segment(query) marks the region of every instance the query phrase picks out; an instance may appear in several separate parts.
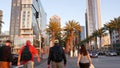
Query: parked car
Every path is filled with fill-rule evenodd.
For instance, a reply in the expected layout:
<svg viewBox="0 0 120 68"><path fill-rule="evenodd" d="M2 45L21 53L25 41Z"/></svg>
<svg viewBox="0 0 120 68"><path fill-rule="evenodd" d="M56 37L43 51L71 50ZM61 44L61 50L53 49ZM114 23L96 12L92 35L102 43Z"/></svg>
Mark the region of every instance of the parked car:
<svg viewBox="0 0 120 68"><path fill-rule="evenodd" d="M18 54L12 54L12 58L13 56L12 61L12 65L13 65L17 66L18 58Z"/></svg>
<svg viewBox="0 0 120 68"><path fill-rule="evenodd" d="M4 44L0 44L0 47L4 46Z"/></svg>
<svg viewBox="0 0 120 68"><path fill-rule="evenodd" d="M104 54L106 54L106 56L117 56L117 52L115 51L108 51Z"/></svg>
<svg viewBox="0 0 120 68"><path fill-rule="evenodd" d="M90 57L93 58L98 58L98 53L96 52L90 52Z"/></svg>
<svg viewBox="0 0 120 68"><path fill-rule="evenodd" d="M105 52L104 51L100 51L99 50L98 55L105 55Z"/></svg>

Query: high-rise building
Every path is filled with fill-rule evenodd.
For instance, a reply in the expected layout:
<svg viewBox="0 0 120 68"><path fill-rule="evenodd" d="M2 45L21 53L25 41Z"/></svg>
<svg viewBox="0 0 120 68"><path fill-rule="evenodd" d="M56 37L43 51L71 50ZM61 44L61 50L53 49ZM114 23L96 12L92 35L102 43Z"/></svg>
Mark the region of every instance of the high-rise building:
<svg viewBox="0 0 120 68"><path fill-rule="evenodd" d="M86 0L87 6L86 12L87 11L85 15L86 21L86 37L87 37L91 36L94 31L100 29L102 26L101 18L100 7L100 0ZM98 42L97 41L97 45L96 45L94 40L93 39L90 43L89 42L90 48L92 44L93 46L91 47L95 48L96 48L100 47L99 42L99 38L97 38Z"/></svg>
<svg viewBox="0 0 120 68"><path fill-rule="evenodd" d="M100 0L86 0L87 2L87 19L86 17L87 21L87 27L88 33L87 31L88 35L89 36L96 30L101 28L102 26L101 18L100 7Z"/></svg>
<svg viewBox="0 0 120 68"><path fill-rule="evenodd" d="M86 33L85 26L80 26L82 27L82 31L80 35L81 35L81 40L84 40L86 37Z"/></svg>
<svg viewBox="0 0 120 68"><path fill-rule="evenodd" d="M3 23L2 19L3 13L1 9L0 11L0 35L1 33L2 23Z"/></svg>
<svg viewBox="0 0 120 68"><path fill-rule="evenodd" d="M40 37L41 33L40 33L41 31L40 26L42 18L41 17L41 11L44 9L39 8L42 6L40 0L12 0L11 14L10 27L10 38L13 42L14 40L14 45L19 46L24 44L26 40L31 40L32 44L36 45L34 46L39 46L40 39L41 35Z"/></svg>
<svg viewBox="0 0 120 68"><path fill-rule="evenodd" d="M45 30L47 22L47 15L43 7L42 6L41 4L40 9L41 13L40 11L41 22L40 26L42 35L44 36L46 34L44 30Z"/></svg>

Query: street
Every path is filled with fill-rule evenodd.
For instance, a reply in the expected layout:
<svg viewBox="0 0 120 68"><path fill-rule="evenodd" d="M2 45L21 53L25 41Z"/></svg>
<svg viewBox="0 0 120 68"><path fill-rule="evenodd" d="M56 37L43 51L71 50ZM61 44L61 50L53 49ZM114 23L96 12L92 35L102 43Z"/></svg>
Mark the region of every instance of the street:
<svg viewBox="0 0 120 68"><path fill-rule="evenodd" d="M97 59L93 59L93 64L94 64L96 68L120 68L120 56L114 56L116 57L110 56L105 57L107 56L101 56Z"/></svg>
<svg viewBox="0 0 120 68"><path fill-rule="evenodd" d="M100 56L97 58L92 58L93 63L95 67L96 68L120 68L120 56ZM67 63L66 68L80 68L76 66L77 58L68 58L68 62ZM47 68L47 61L45 61L45 62L40 64L40 65L35 66L35 68Z"/></svg>

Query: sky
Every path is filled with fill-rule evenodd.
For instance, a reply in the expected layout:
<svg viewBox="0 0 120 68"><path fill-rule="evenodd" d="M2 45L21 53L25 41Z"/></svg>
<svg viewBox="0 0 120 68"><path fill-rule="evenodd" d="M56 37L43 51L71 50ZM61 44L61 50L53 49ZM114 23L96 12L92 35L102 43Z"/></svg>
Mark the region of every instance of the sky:
<svg viewBox="0 0 120 68"><path fill-rule="evenodd" d="M78 22L79 22L80 25L85 26L85 20L86 4L86 0L41 0L42 5L44 9L47 14L47 23L49 22L49 18L54 15L58 15L61 19L61 25L64 26L66 22L70 20L74 20ZM120 4L119 5L120 1L120 0L101 0L101 16L102 22L103 24L108 23L108 22L116 17L120 16L120 6L119 8ZM11 8L11 0L1 0L0 3L0 10L4 11L3 12L3 19L4 23L2 28L2 32L7 31L9 31L10 18Z"/></svg>

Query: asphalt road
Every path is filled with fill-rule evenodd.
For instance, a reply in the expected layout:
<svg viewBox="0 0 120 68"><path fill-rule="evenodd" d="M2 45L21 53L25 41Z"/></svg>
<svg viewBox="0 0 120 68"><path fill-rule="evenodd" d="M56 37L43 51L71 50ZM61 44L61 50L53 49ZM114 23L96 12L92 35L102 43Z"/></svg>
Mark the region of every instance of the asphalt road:
<svg viewBox="0 0 120 68"><path fill-rule="evenodd" d="M120 68L120 56L101 56L95 59L94 57L93 61L93 65L94 64L96 68Z"/></svg>
<svg viewBox="0 0 120 68"><path fill-rule="evenodd" d="M120 68L120 56L100 56L97 58L92 58L93 63L95 67L96 68ZM76 66L77 58L68 58L67 66L64 68L80 68ZM46 61L44 62L39 65L35 66L35 68L47 68L47 62Z"/></svg>

